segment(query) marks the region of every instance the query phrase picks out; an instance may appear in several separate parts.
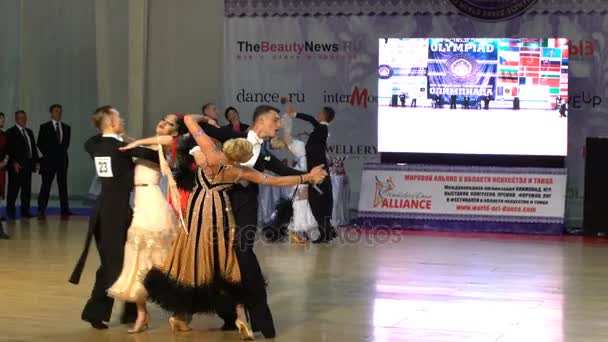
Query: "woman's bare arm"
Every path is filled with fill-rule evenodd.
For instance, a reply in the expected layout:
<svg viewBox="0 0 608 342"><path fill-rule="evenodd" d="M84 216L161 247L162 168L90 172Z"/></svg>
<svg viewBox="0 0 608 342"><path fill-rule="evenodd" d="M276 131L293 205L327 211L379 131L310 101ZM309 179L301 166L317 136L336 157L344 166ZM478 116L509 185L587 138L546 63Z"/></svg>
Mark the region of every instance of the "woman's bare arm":
<svg viewBox="0 0 608 342"><path fill-rule="evenodd" d="M197 121L197 117L202 115L187 115L184 119L184 123L185 123L190 133L194 138L197 144L200 148L202 153L206 155L207 166L213 166L218 165L223 156L223 154L218 148L212 139L204 132L200 126Z"/></svg>
<svg viewBox="0 0 608 342"><path fill-rule="evenodd" d="M159 144L162 146L167 147L172 146L173 142L173 136L165 135L157 136L146 138L136 140L121 148L122 151L134 148L139 146L146 145L154 145Z"/></svg>
<svg viewBox="0 0 608 342"><path fill-rule="evenodd" d="M254 169L247 167L237 167L232 168L233 172L240 172L240 179L246 180L254 183L275 186L289 186L311 182L316 183L321 181L327 174L322 165L312 169L311 172L300 176L299 175L293 176L285 176L279 177L261 173Z"/></svg>

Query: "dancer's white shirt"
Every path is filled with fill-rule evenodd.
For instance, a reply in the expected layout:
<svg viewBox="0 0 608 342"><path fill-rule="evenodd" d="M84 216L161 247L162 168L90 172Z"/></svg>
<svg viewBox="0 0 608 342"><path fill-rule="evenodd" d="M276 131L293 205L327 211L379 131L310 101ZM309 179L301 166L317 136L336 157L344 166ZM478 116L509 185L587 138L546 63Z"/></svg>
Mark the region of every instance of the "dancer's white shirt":
<svg viewBox="0 0 608 342"><path fill-rule="evenodd" d="M102 137L106 137L113 138L119 141L123 142L125 140L122 137L117 134L103 134Z"/></svg>

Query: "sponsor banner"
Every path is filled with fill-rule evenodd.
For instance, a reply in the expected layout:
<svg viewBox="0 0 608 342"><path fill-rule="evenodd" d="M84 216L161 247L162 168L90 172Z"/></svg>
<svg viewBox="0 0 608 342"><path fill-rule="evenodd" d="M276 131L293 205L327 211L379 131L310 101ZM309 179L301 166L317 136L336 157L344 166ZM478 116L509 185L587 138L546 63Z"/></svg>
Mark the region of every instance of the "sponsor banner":
<svg viewBox="0 0 608 342"><path fill-rule="evenodd" d="M419 165L405 166L367 165L363 171L361 182L362 186L359 202L359 214L368 217L399 217L429 219L509 221L523 222L562 223L564 218L566 185L566 169L470 167L424 166Z"/></svg>
<svg viewBox="0 0 608 342"><path fill-rule="evenodd" d="M581 223L584 176L584 148L586 137L608 135L608 111L603 98L607 91L608 75L597 70L605 70L608 64L604 60L608 48L603 32L607 31L605 16L584 14L523 16L516 20L506 20L497 26L475 21L463 16L407 16L363 16L257 17L225 17L224 72L224 103L239 108L243 122L250 123L253 111L257 105L267 103L283 109L286 102L293 102L300 111L316 114L324 106L332 106L338 115L330 127L328 154L334 157L345 157L346 172L351 179L352 200L351 207L356 208L363 164L377 162L377 102L390 103L391 98L378 98L378 79L393 73L424 76L423 70L412 68L394 70L385 67L379 69L378 38L389 37L567 37L571 40L568 50L559 58L549 52L544 55L532 49L515 53L508 44L497 45L498 65L505 73L497 76L495 96L510 98L525 77L524 85L535 84L562 92L562 84L568 84L568 126L569 135L567 164L568 170L568 192L567 219L573 226ZM421 89L417 82L408 87L409 95L418 94L420 99L427 94L428 89ZM294 127L294 133L311 132L311 126L297 121ZM428 53L428 46L421 46L419 51L404 49L403 54ZM509 68L518 68L519 81L514 83ZM483 12L479 15L513 14L508 9L498 13ZM476 1L457 1L463 5L471 6ZM554 75L562 75L558 82ZM556 45L547 41L547 47ZM461 10L473 10L472 6Z"/></svg>

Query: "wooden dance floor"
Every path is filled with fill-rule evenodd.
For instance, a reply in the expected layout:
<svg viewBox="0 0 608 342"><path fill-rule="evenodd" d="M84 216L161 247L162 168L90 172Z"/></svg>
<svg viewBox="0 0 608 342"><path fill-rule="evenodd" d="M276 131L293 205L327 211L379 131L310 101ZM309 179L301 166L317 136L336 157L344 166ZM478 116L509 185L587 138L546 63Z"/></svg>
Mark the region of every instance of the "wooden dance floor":
<svg viewBox="0 0 608 342"><path fill-rule="evenodd" d="M323 246L257 245L257 251L269 282L269 302L274 315L278 333L276 341L374 341L468 341L531 342L554 341L608 341L608 244L578 238L526 237L499 235L455 235L427 233L410 233L390 237L391 242L385 243L386 235L357 235L352 231L342 231L341 242ZM65 223L51 216L45 223L32 219L8 224L12 240L0 240L0 341L56 341L60 342L139 341L239 341L238 334L219 332L220 320L210 316L196 316L193 325L194 331L175 335L170 332L166 313L151 305L152 322L150 330L138 335L126 335L127 327L117 323L120 305L116 305L110 330L96 331L80 320L80 312L90 290L98 261L95 248L91 254L80 286L72 286L66 281L82 248L87 222L85 218L73 218Z"/></svg>

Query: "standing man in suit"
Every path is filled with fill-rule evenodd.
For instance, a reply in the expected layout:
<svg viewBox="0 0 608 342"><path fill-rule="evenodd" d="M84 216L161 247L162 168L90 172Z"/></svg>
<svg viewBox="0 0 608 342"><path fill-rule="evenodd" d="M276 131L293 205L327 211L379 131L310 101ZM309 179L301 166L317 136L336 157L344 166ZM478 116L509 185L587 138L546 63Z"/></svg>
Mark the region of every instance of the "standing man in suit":
<svg viewBox="0 0 608 342"><path fill-rule="evenodd" d="M488 110L489 108L490 98L487 94L483 99L484 103L484 110Z"/></svg>
<svg viewBox="0 0 608 342"><path fill-rule="evenodd" d="M5 187L6 175L5 171L8 164L7 145L7 139L5 131L4 133L5 115L3 112L0 112L0 199L5 199ZM0 218L0 239L10 239L10 236L6 232Z"/></svg>
<svg viewBox="0 0 608 342"><path fill-rule="evenodd" d="M35 139L32 130L26 127L27 123L27 116L26 112L22 110L18 110L15 114L16 125L7 130L9 163L8 172L7 215L9 219L14 219L16 215L16 209L15 204L18 192L21 196L21 217L34 217L30 212L31 185L32 173L36 171L39 158Z"/></svg>
<svg viewBox="0 0 608 342"><path fill-rule="evenodd" d="M272 315L267 302L266 284L258 261L253 249L257 232L258 212L258 184L235 184L230 193L230 198L237 227L237 234L234 247L241 271L243 287L246 289L247 295L244 303L250 317L252 328L254 332L260 331L265 338L273 338L276 334ZM201 126L208 135L222 142L235 138L245 138L253 144L253 157L241 165L251 167L261 172L268 170L280 176L299 175L306 173L288 167L268 151L263 140L274 137L280 126L279 110L266 104L256 107L253 117L253 124L249 132L237 132L226 126L219 128L207 125ZM221 330L235 330L236 311L232 310L228 312L217 312L225 322ZM199 149L195 147L190 153L194 154ZM205 115L202 120L207 120Z"/></svg>
<svg viewBox="0 0 608 342"><path fill-rule="evenodd" d="M124 247L127 237L127 231L132 219L132 212L129 201L131 192L134 186L134 168L133 157L142 158L158 162L158 152L140 147L123 152L118 149L127 145L122 140L123 124L118 111L110 106L104 106L97 109L93 116L93 122L101 133L91 138L85 142L85 149L94 161L97 175L101 179L102 187L89 222L89 228L83 251L69 280L73 284L78 284L88 255L88 249L94 236L99 255L101 264L96 273L96 278L92 293L83 310L81 318L96 329L106 329L109 327L103 322L108 322L112 313L113 299L107 295L107 291L120 275L123 266L124 252ZM120 323L131 323L135 321L136 315L135 303L126 303Z"/></svg>
<svg viewBox="0 0 608 342"><path fill-rule="evenodd" d="M42 176L42 182L38 198L38 214L39 219L44 219L46 212L49 196L53 180L57 174L57 183L59 192L61 212L62 218L66 218L71 215L68 202L67 183L68 156L71 134L71 127L61 121L62 115L62 106L58 104L53 104L50 108L51 120L41 125L39 130L37 144L42 156L40 166L40 172Z"/></svg>
<svg viewBox="0 0 608 342"><path fill-rule="evenodd" d="M245 132L249 129L249 125L240 122L240 118L239 113L234 107L228 107L225 111L225 117L229 123L226 126L232 129L233 131L238 132Z"/></svg>
<svg viewBox="0 0 608 342"><path fill-rule="evenodd" d="M306 121L312 124L314 128L310 134L305 146L306 152L307 166L310 170L312 166L323 165L329 170L329 165L327 159L327 139L329 134L328 129L330 122L332 122L335 116L335 111L330 107L324 107L318 114L316 119L310 115L296 112L294 106L288 106L287 113L293 117ZM312 243L328 243L337 236L335 229L331 224L331 220L333 208L333 191L330 177L328 177L317 187L322 191L320 192L313 187L309 187L308 198L312 213L316 220L319 227L320 237Z"/></svg>
<svg viewBox="0 0 608 342"><path fill-rule="evenodd" d="M456 105L457 103L457 96L455 95L451 95L450 98L450 109L457 109Z"/></svg>

